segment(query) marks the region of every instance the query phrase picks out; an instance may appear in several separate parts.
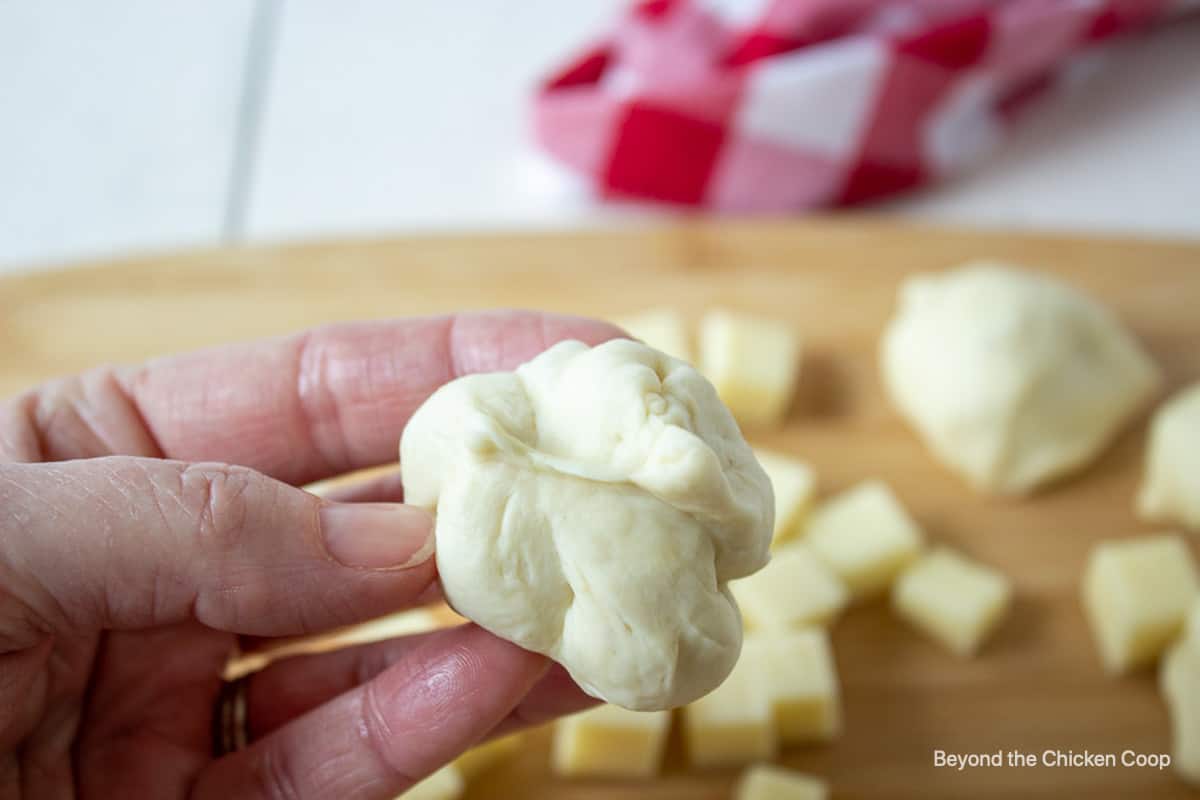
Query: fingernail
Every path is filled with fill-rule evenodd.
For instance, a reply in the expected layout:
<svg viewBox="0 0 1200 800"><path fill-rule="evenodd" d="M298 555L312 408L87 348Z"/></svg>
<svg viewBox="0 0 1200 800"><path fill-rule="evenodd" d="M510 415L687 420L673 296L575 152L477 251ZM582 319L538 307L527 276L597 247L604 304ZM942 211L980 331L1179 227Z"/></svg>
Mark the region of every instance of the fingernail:
<svg viewBox="0 0 1200 800"><path fill-rule="evenodd" d="M334 559L347 566L365 568L404 568L416 566L428 560L434 552L433 519L428 512L410 505L377 503L327 503L319 510L321 527L327 550Z"/></svg>

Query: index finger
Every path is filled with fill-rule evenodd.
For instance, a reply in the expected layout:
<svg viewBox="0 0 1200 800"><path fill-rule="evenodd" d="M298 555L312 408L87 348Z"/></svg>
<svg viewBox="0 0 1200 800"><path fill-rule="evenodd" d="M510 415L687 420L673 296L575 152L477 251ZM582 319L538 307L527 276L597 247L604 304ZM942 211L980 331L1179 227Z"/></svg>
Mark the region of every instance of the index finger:
<svg viewBox="0 0 1200 800"><path fill-rule="evenodd" d="M154 361L123 375L120 381L164 457L190 461L216 460L248 466L290 483L300 484L395 460L400 433L412 413L438 387L462 374L511 369L558 341L573 338L594 344L621 334L613 325L581 318L531 312L501 311L390 321L338 324L281 339L220 348Z"/></svg>

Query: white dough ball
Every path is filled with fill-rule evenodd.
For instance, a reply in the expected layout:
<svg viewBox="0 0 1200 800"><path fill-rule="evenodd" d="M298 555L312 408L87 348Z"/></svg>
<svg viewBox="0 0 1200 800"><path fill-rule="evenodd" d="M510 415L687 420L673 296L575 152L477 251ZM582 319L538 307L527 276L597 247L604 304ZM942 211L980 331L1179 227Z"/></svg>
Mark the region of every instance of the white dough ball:
<svg viewBox="0 0 1200 800"><path fill-rule="evenodd" d="M1161 383L1158 369L1110 312L1073 289L1048 277L1001 264L975 263L945 272L912 277L901 286L898 309L883 337L881 359L884 384L893 401L940 459L959 472L976 488L1004 494L1025 493L1091 462Z"/></svg>
<svg viewBox="0 0 1200 800"><path fill-rule="evenodd" d="M457 611L495 634L560 662L587 693L634 710L664 709L688 703L715 688L728 674L740 653L742 621L725 583L758 570L767 562L774 516L771 484L712 386L692 367L635 341L616 340L591 348L577 341L562 342L512 372L465 376L438 389L412 417L401 440L401 462L406 501L436 511L436 558L446 599Z"/></svg>

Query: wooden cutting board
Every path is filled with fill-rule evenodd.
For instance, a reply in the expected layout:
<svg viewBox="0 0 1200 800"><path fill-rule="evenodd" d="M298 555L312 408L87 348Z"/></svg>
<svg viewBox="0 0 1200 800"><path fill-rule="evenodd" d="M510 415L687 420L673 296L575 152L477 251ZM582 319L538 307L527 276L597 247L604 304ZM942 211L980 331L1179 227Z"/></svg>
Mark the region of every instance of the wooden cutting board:
<svg viewBox="0 0 1200 800"><path fill-rule="evenodd" d="M897 622L882 603L853 609L835 626L834 642L844 694L846 734L831 746L787 750L780 761L829 778L838 798L1191 797L1172 773L1133 768L1060 768L934 769L932 752L987 753L998 751L1167 752L1167 719L1152 672L1115 680L1103 675L1078 603L1078 582L1089 546L1102 539L1149 532L1131 512L1145 442L1142 418L1086 473L1028 500L991 499L973 494L935 462L884 402L876 374L876 344L902 276L983 256L1014 260L1052 272L1107 303L1135 331L1165 370L1170 390L1200 378L1200 244L931 230L845 218L804 223L686 224L663 228L565 234L418 238L217 251L129 260L0 280L0 394L7 395L40 380L107 361L129 361L188 348L283 333L323 322L517 305L608 317L666 304L695 317L708 307L726 306L792 320L807 339L802 384L786 427L753 441L806 458L818 468L825 493L871 476L889 480L934 541L952 544L1012 575L1018 588L1014 613L975 661L959 661ZM725 798L736 771L689 772L675 731L663 780L651 784L555 780L546 769L547 732L539 732L520 760L494 771L469 793L476 798Z"/></svg>

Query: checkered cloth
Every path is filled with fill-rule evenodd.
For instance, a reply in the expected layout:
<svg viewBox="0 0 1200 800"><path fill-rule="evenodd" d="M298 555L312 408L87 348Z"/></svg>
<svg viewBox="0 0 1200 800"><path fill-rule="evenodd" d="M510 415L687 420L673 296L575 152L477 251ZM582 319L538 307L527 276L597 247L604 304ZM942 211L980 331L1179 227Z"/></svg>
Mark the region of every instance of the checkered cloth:
<svg viewBox="0 0 1200 800"><path fill-rule="evenodd" d="M652 0L632 6L608 37L549 79L541 88L534 108L538 140L552 155L589 178L599 196L647 199L727 211L771 211L851 204L898 192L952 173L989 151L1003 135L1015 111L1052 81L1071 56L1089 45L1198 5L1194 0L705 0Z"/></svg>

